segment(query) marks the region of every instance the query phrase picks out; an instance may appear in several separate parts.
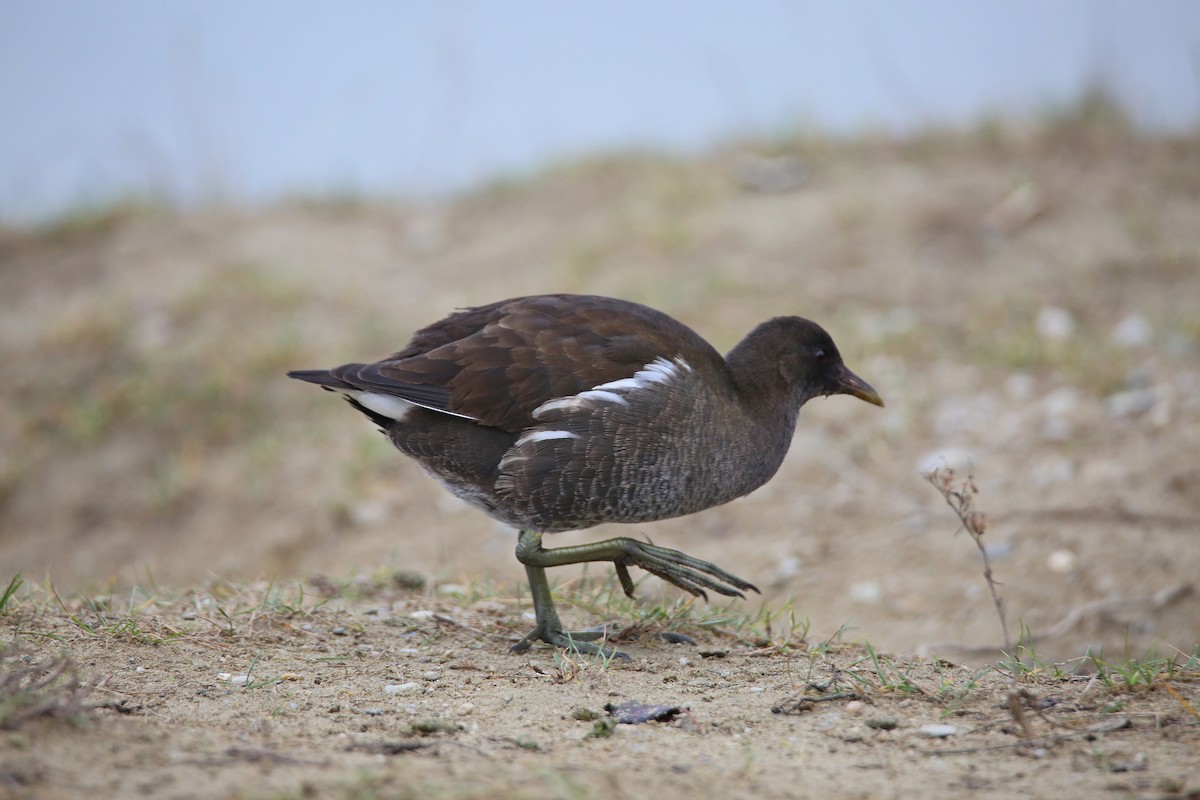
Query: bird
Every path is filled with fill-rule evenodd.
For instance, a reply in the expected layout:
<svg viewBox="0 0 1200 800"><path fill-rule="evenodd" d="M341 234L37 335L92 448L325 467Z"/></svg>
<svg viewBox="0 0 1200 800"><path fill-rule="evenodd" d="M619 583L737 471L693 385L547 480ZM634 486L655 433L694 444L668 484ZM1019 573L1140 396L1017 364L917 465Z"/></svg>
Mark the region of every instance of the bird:
<svg viewBox="0 0 1200 800"><path fill-rule="evenodd" d="M518 297L459 310L415 333L407 346L380 361L287 372L288 376L336 392L375 423L397 449L414 460L450 492L517 531L516 559L525 566L535 613L535 628L509 649L522 654L538 641L577 652L629 658L626 654L595 644L605 630L566 631L555 608L546 569L589 562L611 562L625 594L635 596L629 567L639 568L706 600L708 591L741 598L758 587L716 565L679 551L629 537L548 549L542 542L546 534L584 529L602 523L636 523L689 515L743 496L766 483L778 470L790 446L801 407L813 397L843 394L883 407L881 395L846 366L830 335L816 323L798 316L777 316L758 325L724 356L692 329L665 313L635 302L593 295L547 294Z"/></svg>

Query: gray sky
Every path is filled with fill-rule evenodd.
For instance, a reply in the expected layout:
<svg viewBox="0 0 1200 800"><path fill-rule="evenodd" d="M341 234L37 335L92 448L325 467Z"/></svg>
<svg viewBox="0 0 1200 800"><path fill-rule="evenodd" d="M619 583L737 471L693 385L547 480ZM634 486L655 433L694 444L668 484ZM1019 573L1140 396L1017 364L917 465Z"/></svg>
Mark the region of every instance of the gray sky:
<svg viewBox="0 0 1200 800"><path fill-rule="evenodd" d="M771 135L812 125L831 132L876 128L905 131L935 123L969 123L985 112L1028 114L1068 102L1090 81L1101 78L1147 126L1179 129L1195 125L1200 114L1200 3L1193 0L911 0L907 2L684 2L363 2L88 0L0 0L0 217L30 219L123 194L147 192L183 202L211 199L262 201L299 192L417 193L450 191L493 176L588 152L636 147L696 150L735 135Z"/></svg>

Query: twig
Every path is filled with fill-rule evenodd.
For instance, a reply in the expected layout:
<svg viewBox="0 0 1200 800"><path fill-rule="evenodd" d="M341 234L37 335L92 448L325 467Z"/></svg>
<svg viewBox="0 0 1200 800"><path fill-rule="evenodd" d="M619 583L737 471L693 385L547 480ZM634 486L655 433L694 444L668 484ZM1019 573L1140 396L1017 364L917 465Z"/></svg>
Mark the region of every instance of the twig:
<svg viewBox="0 0 1200 800"><path fill-rule="evenodd" d="M987 523L985 515L974 508L974 496L979 492L971 474L959 482L953 469L935 468L923 476L935 488L958 517L964 530L971 536L981 554L984 567L983 574L988 585L1002 628L1007 653L1014 653L1008 630L1003 599L999 595L997 582L993 577L989 556L982 539Z"/></svg>

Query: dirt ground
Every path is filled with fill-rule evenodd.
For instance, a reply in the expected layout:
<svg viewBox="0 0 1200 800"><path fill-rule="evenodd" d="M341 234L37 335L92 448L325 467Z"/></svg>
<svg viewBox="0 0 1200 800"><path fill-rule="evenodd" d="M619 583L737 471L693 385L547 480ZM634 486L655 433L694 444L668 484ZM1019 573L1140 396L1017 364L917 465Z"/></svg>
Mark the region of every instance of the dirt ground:
<svg viewBox="0 0 1200 800"><path fill-rule="evenodd" d="M1194 654L1200 628L1200 140L1141 136L1110 115L1086 109L1039 123L897 141L789 139L682 160L629 156L568 165L441 204L322 199L269 208L172 212L139 203L80 213L38 230L0 230L0 583L20 573L26 582L3 608L0 791L16 797L269 797L918 796L1198 796L1200 686ZM520 657L505 651L529 622L513 534L445 494L335 397L282 377L284 371L382 357L452 308L548 290L614 294L668 310L725 351L762 318L796 312L831 331L849 365L885 396L884 410L842 397L810 402L781 473L751 497L685 519L552 536L550 546L632 533L715 562L764 589L744 602L688 605L653 578L639 583L640 606L609 602L569 569L552 571L572 623L671 621L699 644L668 644L646 629L620 645L634 660L609 664L539 649ZM974 544L921 473L941 464L975 476L990 559L1024 670L995 670L1006 644ZM604 707L630 701L679 708L664 721L609 725ZM33 685L64 654L90 692L75 696L70 678ZM15 699L50 698L45 714L25 714Z"/></svg>

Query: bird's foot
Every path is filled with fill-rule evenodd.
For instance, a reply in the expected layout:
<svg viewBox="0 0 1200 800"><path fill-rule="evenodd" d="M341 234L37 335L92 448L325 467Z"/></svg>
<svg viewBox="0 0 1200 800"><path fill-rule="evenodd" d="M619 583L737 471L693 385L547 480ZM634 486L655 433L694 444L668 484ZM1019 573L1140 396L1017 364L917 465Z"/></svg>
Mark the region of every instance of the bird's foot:
<svg viewBox="0 0 1200 800"><path fill-rule="evenodd" d="M679 551L628 538L624 537L609 542L618 543L623 552L623 557L613 560L619 580L626 595L632 598L634 594L634 585L627 566L636 566L682 589L707 600L706 589L728 596L744 597L743 591L759 592L757 587L709 562L698 559Z"/></svg>
<svg viewBox="0 0 1200 800"><path fill-rule="evenodd" d="M580 631L563 631L560 627L539 621L537 627L508 649L511 653L521 654L527 652L535 641L539 641L577 653L597 655L605 659L618 658L625 661L631 660L628 655L619 651L593 644L595 640L605 639L609 631L606 626Z"/></svg>

